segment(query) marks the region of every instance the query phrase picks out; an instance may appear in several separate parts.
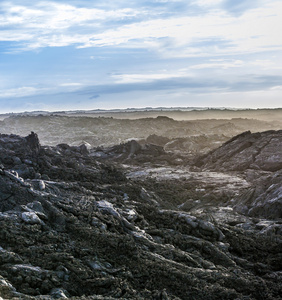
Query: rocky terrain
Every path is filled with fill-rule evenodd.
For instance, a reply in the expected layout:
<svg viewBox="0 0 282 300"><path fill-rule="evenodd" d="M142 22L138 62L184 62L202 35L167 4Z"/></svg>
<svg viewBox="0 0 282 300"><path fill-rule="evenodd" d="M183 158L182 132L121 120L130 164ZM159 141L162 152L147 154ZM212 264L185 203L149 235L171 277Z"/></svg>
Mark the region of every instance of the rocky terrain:
<svg viewBox="0 0 282 300"><path fill-rule="evenodd" d="M281 131L271 131L252 134L248 132L233 138L215 150L195 159L178 153L166 151L168 141L163 138L152 137L159 143L150 143L149 129L141 142L133 141L115 146L88 149L86 144L72 146L62 142L55 146L42 146L35 132L23 137L13 134L0 134L0 296L4 299L54 299L59 298L82 299L195 299L282 299L282 228L281 203L282 199L281 170ZM162 118L148 120L148 124L171 124L166 131L173 131L175 121ZM18 122L18 130L27 130L18 119L5 122ZM44 121L37 126L43 134ZM88 122L108 122L104 118ZM169 138L156 130L157 136ZM50 123L58 117L50 117Z"/></svg>
<svg viewBox="0 0 282 300"><path fill-rule="evenodd" d="M107 147L125 143L130 140L134 139L141 142L149 138L149 143L160 143L160 138L163 138L160 145L165 147L169 151L179 152L180 151L192 155L204 153L216 148L234 136L248 130L256 132L281 129L282 124L275 120L262 120L241 118L223 119L176 120L166 116L149 117L145 119L139 112L139 118L135 119L119 119L111 117L100 117L57 115L35 115L11 116L0 121L1 133L11 134L11 133L23 136L27 135L32 131L37 133L42 145L56 146L57 144L64 143L74 146L78 146L85 143L89 148L101 146ZM280 113L280 121L282 118L282 110ZM164 138L167 140L164 144ZM201 113L205 116L204 112Z"/></svg>

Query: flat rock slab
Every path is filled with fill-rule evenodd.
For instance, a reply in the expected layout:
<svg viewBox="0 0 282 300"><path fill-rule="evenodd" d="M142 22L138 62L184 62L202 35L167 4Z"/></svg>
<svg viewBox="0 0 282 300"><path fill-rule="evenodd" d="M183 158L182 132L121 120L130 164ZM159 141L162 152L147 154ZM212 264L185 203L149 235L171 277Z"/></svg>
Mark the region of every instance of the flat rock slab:
<svg viewBox="0 0 282 300"><path fill-rule="evenodd" d="M232 191L236 193L251 186L249 183L241 177L234 175L230 175L225 173L204 171L202 172L191 172L189 168L181 167L173 168L173 167L141 168L123 165L127 170L127 177L134 179L142 179L153 178L158 181L171 180L188 180L192 181L196 183L195 187L198 192L205 192L205 187L209 186L215 188L215 189Z"/></svg>

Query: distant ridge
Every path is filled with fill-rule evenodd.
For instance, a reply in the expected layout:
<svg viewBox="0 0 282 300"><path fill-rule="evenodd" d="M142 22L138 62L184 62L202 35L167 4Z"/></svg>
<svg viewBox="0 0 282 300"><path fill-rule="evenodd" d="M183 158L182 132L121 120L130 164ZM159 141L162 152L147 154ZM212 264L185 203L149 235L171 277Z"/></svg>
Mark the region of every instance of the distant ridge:
<svg viewBox="0 0 282 300"><path fill-rule="evenodd" d="M52 115L56 114L63 115L61 114L67 115L86 114L84 115L91 114L114 113L120 113L143 112L190 112L197 111L201 112L208 111L223 111L227 112L246 111L251 112L251 111L255 112L260 111L282 111L282 108L243 108L221 107L151 107L137 108L131 107L133 108L117 109L119 108L107 109L103 109L81 110L73 110L51 111L27 111L15 113L12 112L8 113L0 114L1 117L13 116L32 115Z"/></svg>

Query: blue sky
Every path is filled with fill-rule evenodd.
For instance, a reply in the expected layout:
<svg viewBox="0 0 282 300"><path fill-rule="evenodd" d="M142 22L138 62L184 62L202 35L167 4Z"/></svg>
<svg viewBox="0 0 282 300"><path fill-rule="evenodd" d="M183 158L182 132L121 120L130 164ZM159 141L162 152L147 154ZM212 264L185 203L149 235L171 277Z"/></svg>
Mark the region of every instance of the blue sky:
<svg viewBox="0 0 282 300"><path fill-rule="evenodd" d="M44 1L12 0L0 2L0 112L12 112L42 110L102 109L136 107L180 106L260 108L265 107L282 107L282 1L268 0L163 0L147 1L143 0L89 1L82 0L60 1Z"/></svg>

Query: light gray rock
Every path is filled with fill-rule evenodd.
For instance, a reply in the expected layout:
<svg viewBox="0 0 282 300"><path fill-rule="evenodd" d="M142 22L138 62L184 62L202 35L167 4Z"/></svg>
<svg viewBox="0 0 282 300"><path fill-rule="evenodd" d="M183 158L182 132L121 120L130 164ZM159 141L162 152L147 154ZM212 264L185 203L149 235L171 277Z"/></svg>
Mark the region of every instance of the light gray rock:
<svg viewBox="0 0 282 300"><path fill-rule="evenodd" d="M45 184L43 180L39 180L38 184L39 188L41 191L45 189L46 185L45 187Z"/></svg>
<svg viewBox="0 0 282 300"><path fill-rule="evenodd" d="M120 215L116 209L114 208L113 204L105 200L100 200L102 201L97 201L97 206L99 210L105 213L111 214L112 215L116 217L120 217Z"/></svg>
<svg viewBox="0 0 282 300"><path fill-rule="evenodd" d="M42 220L38 217L36 213L32 212L23 212L21 215L22 220L26 223L29 224L33 225L34 224L42 224Z"/></svg>
<svg viewBox="0 0 282 300"><path fill-rule="evenodd" d="M66 290L59 288L55 288L51 290L50 295L53 297L51 298L58 299L68 299L67 294L68 294Z"/></svg>

